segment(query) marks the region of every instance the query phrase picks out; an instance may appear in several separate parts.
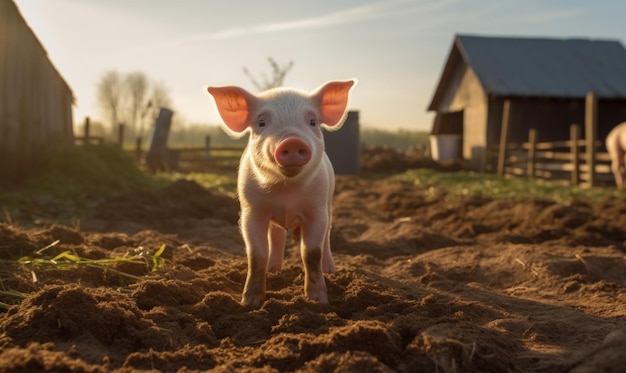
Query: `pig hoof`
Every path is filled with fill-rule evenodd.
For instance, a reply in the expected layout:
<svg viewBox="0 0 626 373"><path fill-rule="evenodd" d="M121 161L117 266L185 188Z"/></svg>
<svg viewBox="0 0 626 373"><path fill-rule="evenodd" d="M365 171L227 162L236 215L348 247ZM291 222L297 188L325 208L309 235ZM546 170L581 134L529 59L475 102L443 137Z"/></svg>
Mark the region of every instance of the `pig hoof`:
<svg viewBox="0 0 626 373"><path fill-rule="evenodd" d="M246 307L253 308L259 308L263 302L264 300L264 296L262 295L258 295L254 296L249 294L242 296L242 299L241 304Z"/></svg>
<svg viewBox="0 0 626 373"><path fill-rule="evenodd" d="M336 271L336 267L335 267L334 263L330 263L332 264L323 264L323 268L322 269L324 273L333 273Z"/></svg>
<svg viewBox="0 0 626 373"><path fill-rule="evenodd" d="M320 303L321 304L327 304L329 303L327 294L326 292L322 292L316 293L311 292L307 294L307 295L310 300L316 301Z"/></svg>
<svg viewBox="0 0 626 373"><path fill-rule="evenodd" d="M324 254L322 260L322 271L325 273L334 273L336 270L335 263L331 255L329 254Z"/></svg>

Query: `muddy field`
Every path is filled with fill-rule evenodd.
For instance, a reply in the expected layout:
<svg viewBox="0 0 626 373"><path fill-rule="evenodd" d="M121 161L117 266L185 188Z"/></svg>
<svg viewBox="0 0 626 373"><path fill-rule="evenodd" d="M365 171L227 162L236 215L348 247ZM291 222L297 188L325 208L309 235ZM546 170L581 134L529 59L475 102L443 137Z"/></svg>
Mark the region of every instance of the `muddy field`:
<svg viewBox="0 0 626 373"><path fill-rule="evenodd" d="M444 191L386 178L339 176L336 190L332 242L338 272L326 276L331 305L311 303L303 295L303 270L297 247L288 247L284 271L268 276L268 298L259 310L247 309L239 304L247 266L237 225L238 205L234 199L215 195L190 181L178 181L163 190L122 196L104 202L72 225L47 223L31 229L0 222L0 288L32 294L0 316L0 371L70 371L75 372L196 371L447 372L574 372L623 371L626 359L626 200L608 200L596 205L581 204L564 205L538 200L513 201L474 197L447 199ZM103 258L141 252L152 254L164 243L166 264L152 273L147 265L119 264L115 269L143 277L133 284L113 272L88 267L79 269L37 268L15 262L21 256L37 257L37 251L57 240L61 241L44 253L53 256L67 250L82 258Z"/></svg>

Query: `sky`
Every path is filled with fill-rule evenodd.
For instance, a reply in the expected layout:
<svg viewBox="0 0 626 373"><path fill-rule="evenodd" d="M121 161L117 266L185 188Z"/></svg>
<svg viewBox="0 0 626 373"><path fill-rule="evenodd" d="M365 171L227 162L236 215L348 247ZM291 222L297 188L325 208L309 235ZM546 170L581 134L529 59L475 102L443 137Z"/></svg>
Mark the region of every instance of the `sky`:
<svg viewBox="0 0 626 373"><path fill-rule="evenodd" d="M232 1L196 0L14 0L26 21L44 46L52 62L73 90L75 98L74 119L78 124L87 116L95 120L103 118L96 101L96 85L107 71L115 70L120 73L143 72L152 80L165 85L172 99L174 114L185 124L218 124L221 120L204 86L238 85L254 93L255 87L243 72L246 67L253 76L271 75L269 56L282 65L294 63L284 82L285 86L311 91L327 81L357 78L359 83L353 90L350 109L359 111L360 125L387 129L430 130L434 115L427 110L456 34L503 36L605 39L617 40L626 46L626 1L614 0L363 0L306 1L296 0L246 0Z"/></svg>

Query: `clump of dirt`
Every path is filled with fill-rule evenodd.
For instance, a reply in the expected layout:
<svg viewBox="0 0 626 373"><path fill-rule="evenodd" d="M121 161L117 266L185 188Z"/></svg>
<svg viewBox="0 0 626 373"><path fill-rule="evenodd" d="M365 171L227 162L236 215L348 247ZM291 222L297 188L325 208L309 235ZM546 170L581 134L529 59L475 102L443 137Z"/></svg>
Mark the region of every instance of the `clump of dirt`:
<svg viewBox="0 0 626 373"><path fill-rule="evenodd" d="M440 171L462 171L464 166L462 161L450 161L436 162L429 156L422 151L415 149L410 149L405 151L385 146L373 146L369 147L364 147L361 152L361 167L364 172L379 173L398 173L414 168L428 168Z"/></svg>
<svg viewBox="0 0 626 373"><path fill-rule="evenodd" d="M172 183L162 190L150 191L140 191L124 195L105 201L95 208L95 217L104 220L129 220L138 223L158 223L169 225L181 219L218 219L233 224L238 220L237 202L228 197L214 194L200 186L195 182L181 179Z"/></svg>
<svg viewBox="0 0 626 373"><path fill-rule="evenodd" d="M298 247L287 247L284 270L267 275L268 297L258 310L246 308L239 303L248 265L237 224L238 203L230 198L214 194L189 181L179 181L160 191L132 193L105 201L74 225L51 224L28 229L0 222L0 302L16 304L0 315L0 366L6 371L232 371L243 370L284 371L337 371L546 372L561 371L584 372L623 369L626 338L626 201L614 199L596 204L561 205L551 201L531 200L519 201L472 197L449 199L446 194L390 178L341 176L337 179L331 240L338 270L325 276L331 304L323 305L308 300L303 293L304 277ZM140 276L137 281L100 268L85 267L70 269L28 266L17 261L20 257L38 258L69 252L84 258L98 259L142 253L149 257L165 244L165 264L153 272L150 262L133 268L118 266L111 269ZM27 293L27 298L18 303L13 291ZM57 245L40 250L58 239Z"/></svg>

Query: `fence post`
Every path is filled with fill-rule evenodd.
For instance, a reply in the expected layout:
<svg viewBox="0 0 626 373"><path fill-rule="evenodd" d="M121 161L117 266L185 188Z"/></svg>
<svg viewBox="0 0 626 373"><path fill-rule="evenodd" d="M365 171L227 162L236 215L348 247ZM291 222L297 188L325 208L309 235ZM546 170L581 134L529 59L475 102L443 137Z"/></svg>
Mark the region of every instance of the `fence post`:
<svg viewBox="0 0 626 373"><path fill-rule="evenodd" d="M591 91L586 95L585 114L585 124L586 154L586 162L589 170L588 183L589 188L595 186L595 170L596 152L595 143L597 135L597 122L598 118L597 107L597 97L595 93Z"/></svg>
<svg viewBox="0 0 626 373"><path fill-rule="evenodd" d="M173 111L167 108L161 106L158 116L155 120L151 141L146 154L146 165L153 171L160 170L165 171L173 168L167 147L167 143L172 121Z"/></svg>
<svg viewBox="0 0 626 373"><path fill-rule="evenodd" d="M527 176L531 177L535 176L536 152L537 137L537 133L536 129L532 128L529 131L529 146L528 155L527 172Z"/></svg>
<svg viewBox="0 0 626 373"><path fill-rule="evenodd" d="M578 185L580 181L580 166L579 151L578 142L580 138L580 126L577 124L572 124L570 127L570 139L571 147L570 145L572 167L570 184L574 186Z"/></svg>
<svg viewBox="0 0 626 373"><path fill-rule="evenodd" d="M124 140L125 124L123 123L119 123L118 126L118 145L121 147L119 148L123 148Z"/></svg>
<svg viewBox="0 0 626 373"><path fill-rule="evenodd" d="M84 136L83 145L87 145L89 144L90 132L90 118L86 116L85 121Z"/></svg>
<svg viewBox="0 0 626 373"><path fill-rule="evenodd" d="M509 99L504 101L503 108L503 113L501 127L500 139L498 161L498 167L497 171L499 175L504 175L505 164L507 149L506 150L507 145L508 131L510 115L510 108L511 104Z"/></svg>
<svg viewBox="0 0 626 373"><path fill-rule="evenodd" d="M141 137L137 137L136 140L136 144L135 151L136 161L138 165L141 164L142 156L142 141Z"/></svg>
<svg viewBox="0 0 626 373"><path fill-rule="evenodd" d="M210 135L206 135L205 138L205 150L206 158L210 158L211 139L211 137Z"/></svg>

